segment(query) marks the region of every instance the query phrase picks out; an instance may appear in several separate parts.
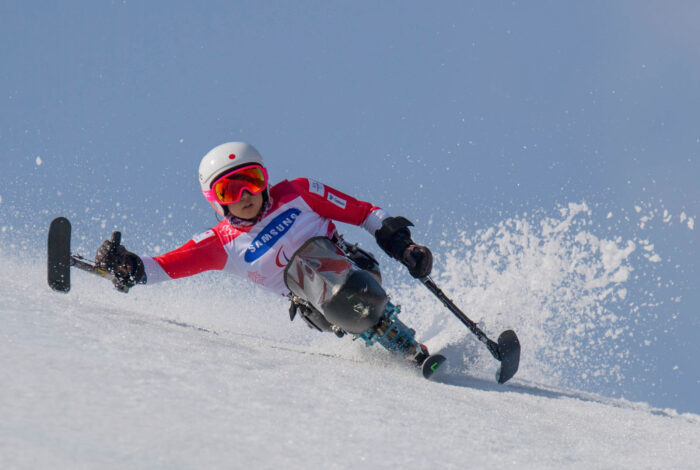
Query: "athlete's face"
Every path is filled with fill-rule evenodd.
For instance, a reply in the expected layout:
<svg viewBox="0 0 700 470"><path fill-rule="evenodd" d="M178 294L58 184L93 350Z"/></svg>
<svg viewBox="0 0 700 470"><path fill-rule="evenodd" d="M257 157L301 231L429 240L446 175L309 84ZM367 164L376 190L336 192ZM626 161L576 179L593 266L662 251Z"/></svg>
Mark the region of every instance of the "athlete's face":
<svg viewBox="0 0 700 470"><path fill-rule="evenodd" d="M226 206L231 213L236 217L243 219L252 219L258 215L263 203L263 197L262 192L254 195L253 195L245 189L242 194L241 199L237 202Z"/></svg>

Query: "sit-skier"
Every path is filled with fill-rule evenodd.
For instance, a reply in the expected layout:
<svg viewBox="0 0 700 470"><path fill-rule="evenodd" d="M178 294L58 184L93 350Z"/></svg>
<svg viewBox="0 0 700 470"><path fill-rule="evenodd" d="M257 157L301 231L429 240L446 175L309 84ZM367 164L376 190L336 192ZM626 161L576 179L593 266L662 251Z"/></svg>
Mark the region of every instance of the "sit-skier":
<svg viewBox="0 0 700 470"><path fill-rule="evenodd" d="M137 284L154 284L162 281L190 276L209 270L221 270L246 278L268 289L292 299L291 319L299 312L309 325L321 331L331 331L340 336L348 333L360 336L370 344L377 341L389 349L397 351L420 365L428 356L427 348L414 340L414 333L395 317L399 310L390 303L381 286L381 280L374 257L355 245L346 244L338 233L333 220L360 226L376 238L377 243L388 255L404 264L414 278L425 278L432 270L432 254L427 247L414 243L408 228L412 224L403 217L392 217L384 210L367 202L361 201L314 180L302 178L270 185L267 170L258 151L248 143L232 142L217 146L204 156L199 167L199 180L204 197L224 219L213 228L194 237L178 249L157 257L137 256L118 243L119 237L104 242L97 251L96 265L114 275L114 286L125 291Z"/></svg>

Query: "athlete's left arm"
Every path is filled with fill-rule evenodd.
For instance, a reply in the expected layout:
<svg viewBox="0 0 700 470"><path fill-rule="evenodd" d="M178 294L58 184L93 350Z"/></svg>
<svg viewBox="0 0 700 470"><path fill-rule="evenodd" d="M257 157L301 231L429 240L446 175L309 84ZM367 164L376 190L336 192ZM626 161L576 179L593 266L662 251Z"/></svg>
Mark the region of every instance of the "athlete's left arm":
<svg viewBox="0 0 700 470"><path fill-rule="evenodd" d="M310 179L298 179L291 182L314 211L323 216L339 221L361 226L374 235L380 247L388 254L401 262L408 268L411 275L417 278L422 278L429 275L432 269L432 254L428 248L417 244L412 240L409 228L413 224L403 217L391 217L383 210L366 202L358 200L335 189Z"/></svg>
<svg viewBox="0 0 700 470"><path fill-rule="evenodd" d="M367 202L359 200L336 189L311 179L299 178L290 182L308 205L317 213L323 217L338 221L363 227L372 235L382 226L383 220L389 217L388 213L379 207Z"/></svg>

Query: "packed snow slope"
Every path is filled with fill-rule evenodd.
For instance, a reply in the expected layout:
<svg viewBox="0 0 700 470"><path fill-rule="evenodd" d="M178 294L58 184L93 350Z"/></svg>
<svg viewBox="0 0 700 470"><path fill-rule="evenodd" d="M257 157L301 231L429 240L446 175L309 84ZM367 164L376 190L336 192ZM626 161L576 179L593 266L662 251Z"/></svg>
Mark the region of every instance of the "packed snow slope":
<svg viewBox="0 0 700 470"><path fill-rule="evenodd" d="M313 332L298 320L290 324L284 300L256 292L242 284L211 274L120 295L105 281L74 270L72 291L64 296L46 288L44 264L4 256L0 288L0 469L106 468L191 469L208 468L461 468L657 468L692 469L700 459L700 416L546 385L534 379L531 334L524 330L523 371L503 387L494 383L495 362L485 360L473 339L436 306L424 322L406 306L404 314L431 348L444 348L452 364L436 381L425 381L417 371L378 348Z"/></svg>

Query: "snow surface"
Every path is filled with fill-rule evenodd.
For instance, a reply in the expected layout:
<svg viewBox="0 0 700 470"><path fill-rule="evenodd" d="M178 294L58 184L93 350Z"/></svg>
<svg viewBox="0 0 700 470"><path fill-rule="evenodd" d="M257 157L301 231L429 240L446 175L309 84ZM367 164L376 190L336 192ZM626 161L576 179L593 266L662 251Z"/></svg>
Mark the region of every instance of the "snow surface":
<svg viewBox="0 0 700 470"><path fill-rule="evenodd" d="M518 323L523 349L522 370L507 386L493 381L496 365L466 331L436 306L426 307L429 297L413 287L394 287L398 297L422 309L422 315L407 307L402 315L431 349L444 349L451 366L430 383L417 372L378 347L368 348L358 342L312 332L300 321L289 324L285 301L250 288L246 283L211 274L119 294L102 280L74 270L72 291L66 295L53 293L46 286L44 264L7 259L0 269L0 375L0 468L169 468L329 468L660 468L691 469L700 461L700 416L542 384L552 383L559 360L568 361L573 356L565 349L543 358L547 322L554 307L538 297L546 291L561 294L560 301L585 312L569 338L587 338L587 321L611 315L609 309L600 308L600 299L621 298L616 288L626 276L629 242L611 243L582 234L577 241L562 236L577 214L587 208L575 205L537 231L520 220L506 221L500 229L473 234L471 259L455 248L438 280L455 300L483 313L488 331L497 331L522 319L497 313L508 311L505 288L525 306L532 301L531 321ZM458 287L455 272L468 272L473 288ZM597 246L598 257L583 253L581 246ZM485 268L496 262L505 263L499 272ZM518 232L517 244L503 240ZM609 319L610 334L614 334L616 319ZM492 276L490 282L477 282L480 276ZM532 279L532 269L546 274ZM569 277L567 282L555 282L557 276Z"/></svg>

